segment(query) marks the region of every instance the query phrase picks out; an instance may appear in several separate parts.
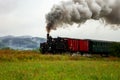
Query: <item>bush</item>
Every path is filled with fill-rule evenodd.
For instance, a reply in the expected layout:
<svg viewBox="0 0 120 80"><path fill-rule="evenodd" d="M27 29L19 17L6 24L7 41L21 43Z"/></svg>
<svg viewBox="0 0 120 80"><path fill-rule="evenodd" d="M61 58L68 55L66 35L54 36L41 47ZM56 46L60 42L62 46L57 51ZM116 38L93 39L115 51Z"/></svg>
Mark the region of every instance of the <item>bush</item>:
<svg viewBox="0 0 120 80"><path fill-rule="evenodd" d="M112 42L111 51L111 55L114 56L120 57L120 43L114 42L113 44Z"/></svg>
<svg viewBox="0 0 120 80"><path fill-rule="evenodd" d="M12 50L12 48L8 47L5 47L0 49L4 50Z"/></svg>

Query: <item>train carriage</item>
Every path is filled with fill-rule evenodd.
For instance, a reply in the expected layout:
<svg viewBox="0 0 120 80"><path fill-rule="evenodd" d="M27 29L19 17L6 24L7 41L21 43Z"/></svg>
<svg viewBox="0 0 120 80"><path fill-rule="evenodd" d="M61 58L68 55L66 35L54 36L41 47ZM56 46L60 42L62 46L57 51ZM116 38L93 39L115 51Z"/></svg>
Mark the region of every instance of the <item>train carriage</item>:
<svg viewBox="0 0 120 80"><path fill-rule="evenodd" d="M107 41L94 40L90 40L90 52L93 53L98 54L102 54L100 55L105 54L106 56L110 53L110 49L112 45L112 43Z"/></svg>

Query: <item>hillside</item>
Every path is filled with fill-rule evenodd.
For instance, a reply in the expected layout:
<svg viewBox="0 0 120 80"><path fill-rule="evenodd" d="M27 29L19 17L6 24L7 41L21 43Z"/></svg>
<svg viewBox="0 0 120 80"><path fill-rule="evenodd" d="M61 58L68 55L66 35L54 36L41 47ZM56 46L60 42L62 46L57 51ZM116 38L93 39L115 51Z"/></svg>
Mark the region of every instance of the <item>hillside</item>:
<svg viewBox="0 0 120 80"><path fill-rule="evenodd" d="M0 37L0 48L11 47L9 48L16 49L25 50L29 50L39 48L39 44L46 41L46 39L37 37L25 36L16 36L18 37L12 36L3 36L5 37Z"/></svg>

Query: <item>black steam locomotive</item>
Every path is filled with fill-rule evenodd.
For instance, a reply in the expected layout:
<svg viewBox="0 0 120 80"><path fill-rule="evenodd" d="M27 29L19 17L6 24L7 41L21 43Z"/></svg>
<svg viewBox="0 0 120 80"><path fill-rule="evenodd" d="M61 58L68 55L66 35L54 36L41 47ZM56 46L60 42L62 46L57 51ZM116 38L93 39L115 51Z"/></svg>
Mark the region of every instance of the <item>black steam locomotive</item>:
<svg viewBox="0 0 120 80"><path fill-rule="evenodd" d="M112 42L107 41L95 40L85 39L81 39L65 38L57 37L59 38L53 38L47 34L47 42L41 43L40 46L41 51L43 54L48 53L54 53L52 54L67 52L73 53L78 52L82 54L86 53L97 54L103 55L103 54L107 56L110 52L110 47L111 49Z"/></svg>
<svg viewBox="0 0 120 80"><path fill-rule="evenodd" d="M49 53L47 52L51 53L55 53L53 54L60 52L58 53L65 52L66 52L68 48L67 44L67 40L66 42L65 38L59 38L61 37L56 38L52 38L51 35L50 37L48 33L47 35L47 42L41 43L40 46L41 51L44 55L44 53Z"/></svg>

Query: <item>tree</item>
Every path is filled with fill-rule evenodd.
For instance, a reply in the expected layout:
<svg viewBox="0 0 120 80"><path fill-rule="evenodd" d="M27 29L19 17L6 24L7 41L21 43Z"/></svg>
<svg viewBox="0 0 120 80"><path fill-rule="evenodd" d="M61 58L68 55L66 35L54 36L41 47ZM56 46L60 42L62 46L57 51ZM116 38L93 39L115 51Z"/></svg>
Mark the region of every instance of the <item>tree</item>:
<svg viewBox="0 0 120 80"><path fill-rule="evenodd" d="M113 42L111 48L111 55L114 56L120 57L120 42Z"/></svg>

